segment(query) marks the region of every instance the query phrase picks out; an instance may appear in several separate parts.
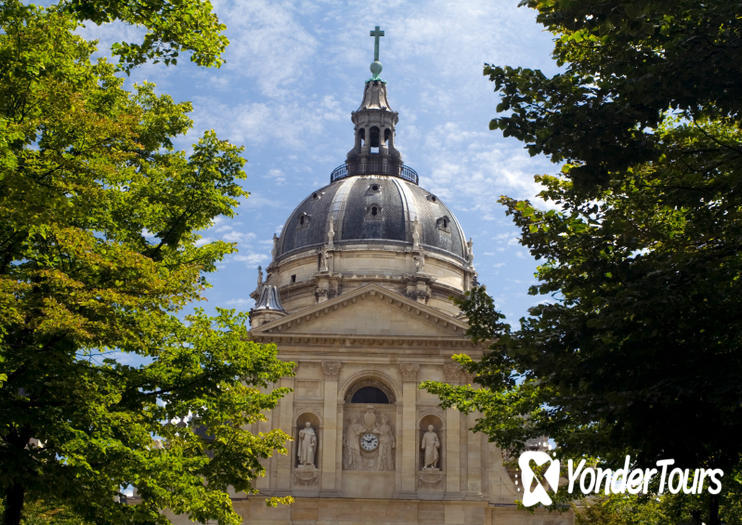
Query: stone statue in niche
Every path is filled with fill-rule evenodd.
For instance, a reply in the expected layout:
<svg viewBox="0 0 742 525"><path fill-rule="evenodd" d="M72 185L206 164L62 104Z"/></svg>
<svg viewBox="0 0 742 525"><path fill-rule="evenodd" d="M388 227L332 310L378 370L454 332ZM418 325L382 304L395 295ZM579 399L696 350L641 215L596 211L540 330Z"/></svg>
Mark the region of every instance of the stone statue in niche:
<svg viewBox="0 0 742 525"><path fill-rule="evenodd" d="M424 455L423 470L439 470L438 464L440 458L439 453L440 445L440 441L433 425L428 425L427 430L423 436L421 443L421 449L424 450Z"/></svg>
<svg viewBox="0 0 742 525"><path fill-rule="evenodd" d="M381 424L378 428L378 446L377 469L378 471L394 470L394 450L396 446L392 428L388 423L388 419L386 415L381 415Z"/></svg>
<svg viewBox="0 0 742 525"><path fill-rule="evenodd" d="M263 282L263 273L262 266L258 266L257 288L258 292L260 292L262 288Z"/></svg>
<svg viewBox="0 0 742 525"><path fill-rule="evenodd" d="M362 462L360 448L360 443L361 435L365 430L363 426L359 421L358 415L354 415L346 433L345 444L345 457L344 457L346 469L353 470L359 470L362 466Z"/></svg>
<svg viewBox="0 0 742 525"><path fill-rule="evenodd" d="M298 465L301 467L316 467L314 460L317 447L317 436L309 421L307 421L304 428L299 431L298 440L298 451L297 449Z"/></svg>

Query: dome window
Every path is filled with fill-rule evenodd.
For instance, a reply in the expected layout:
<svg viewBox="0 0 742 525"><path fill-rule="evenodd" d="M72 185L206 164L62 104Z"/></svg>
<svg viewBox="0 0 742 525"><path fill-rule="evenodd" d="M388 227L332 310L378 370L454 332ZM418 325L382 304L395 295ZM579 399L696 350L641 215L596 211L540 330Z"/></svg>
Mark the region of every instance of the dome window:
<svg viewBox="0 0 742 525"><path fill-rule="evenodd" d="M443 231L450 232L450 219L448 216L444 216L437 219L436 224L438 229Z"/></svg>
<svg viewBox="0 0 742 525"><path fill-rule="evenodd" d="M436 196L432 194L428 194L427 196L426 194L426 199L429 201L433 202L437 202L437 198Z"/></svg>
<svg viewBox="0 0 742 525"><path fill-rule="evenodd" d="M310 222L310 215L305 212L303 212L300 216L299 218L298 225L301 229L308 226Z"/></svg>
<svg viewBox="0 0 742 525"><path fill-rule="evenodd" d="M380 187L379 184L373 183L375 184L371 184L370 189L374 192L378 192L380 191Z"/></svg>
<svg viewBox="0 0 742 525"><path fill-rule="evenodd" d="M381 220L382 218L382 209L380 205L374 203L367 206L366 217L367 219L374 220L376 219Z"/></svg>

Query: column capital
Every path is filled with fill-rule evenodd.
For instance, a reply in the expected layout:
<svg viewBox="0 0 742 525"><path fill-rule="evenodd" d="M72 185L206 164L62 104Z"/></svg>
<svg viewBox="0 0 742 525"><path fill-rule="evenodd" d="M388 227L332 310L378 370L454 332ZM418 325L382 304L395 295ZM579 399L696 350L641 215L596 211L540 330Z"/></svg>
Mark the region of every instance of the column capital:
<svg viewBox="0 0 742 525"><path fill-rule="evenodd" d="M462 366L455 362L450 361L443 364L443 373L445 381L452 384L460 383L461 384L472 382L472 376L464 370Z"/></svg>
<svg viewBox="0 0 742 525"><path fill-rule="evenodd" d="M404 382L413 381L417 382L417 378L420 367L420 365L416 363L400 363L399 368Z"/></svg>
<svg viewBox="0 0 742 525"><path fill-rule="evenodd" d="M342 363L338 361L323 361L321 362L323 372L326 378L337 379L339 376L339 374Z"/></svg>

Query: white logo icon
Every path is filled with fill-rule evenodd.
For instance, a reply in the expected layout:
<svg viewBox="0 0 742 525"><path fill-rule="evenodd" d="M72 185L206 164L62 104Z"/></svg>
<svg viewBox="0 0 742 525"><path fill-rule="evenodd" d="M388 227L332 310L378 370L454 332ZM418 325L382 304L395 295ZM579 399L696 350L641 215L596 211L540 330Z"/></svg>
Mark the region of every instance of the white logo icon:
<svg viewBox="0 0 742 525"><path fill-rule="evenodd" d="M560 464L559 460L551 458L546 452L540 451L526 451L520 455L518 462L523 486L523 498L522 503L526 508L539 503L546 505L550 505L552 500L544 487L538 480L530 465L531 460L538 466L550 463L544 475L544 478L553 492L557 491L560 474Z"/></svg>

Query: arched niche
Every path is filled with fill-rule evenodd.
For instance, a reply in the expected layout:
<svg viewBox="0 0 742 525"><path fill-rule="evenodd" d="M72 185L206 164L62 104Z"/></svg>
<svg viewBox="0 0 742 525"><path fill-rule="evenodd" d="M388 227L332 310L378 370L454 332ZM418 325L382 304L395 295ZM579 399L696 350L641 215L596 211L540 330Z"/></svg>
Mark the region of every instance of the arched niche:
<svg viewBox="0 0 742 525"><path fill-rule="evenodd" d="M320 419L314 414L310 412L306 412L301 414L297 417L293 435L294 435L294 444L293 462L296 467L302 467L301 460L300 449L302 442L300 432L307 427L308 422L314 433L316 443L314 448L314 452L312 456L312 463L315 468L319 467L321 439ZM306 468L308 465L304 465Z"/></svg>
<svg viewBox="0 0 742 525"><path fill-rule="evenodd" d="M376 126L370 127L369 139L369 143L372 148L378 148L380 145L380 129Z"/></svg>
<svg viewBox="0 0 742 525"><path fill-rule="evenodd" d="M442 471L445 469L445 442L444 444L445 437L443 424L440 418L435 415L426 415L420 419L418 427L418 470L423 470L425 466L425 450L423 446L423 441L427 432L429 431L429 426L433 426L433 431L437 436L439 445L438 450L438 455L437 468Z"/></svg>
<svg viewBox="0 0 742 525"><path fill-rule="evenodd" d="M343 469L347 471L367 471L390 472L396 469L398 451L397 442L400 438L397 434L399 427L396 402L398 397L391 385L391 379L382 379L380 372L366 371L348 379L343 388Z"/></svg>

